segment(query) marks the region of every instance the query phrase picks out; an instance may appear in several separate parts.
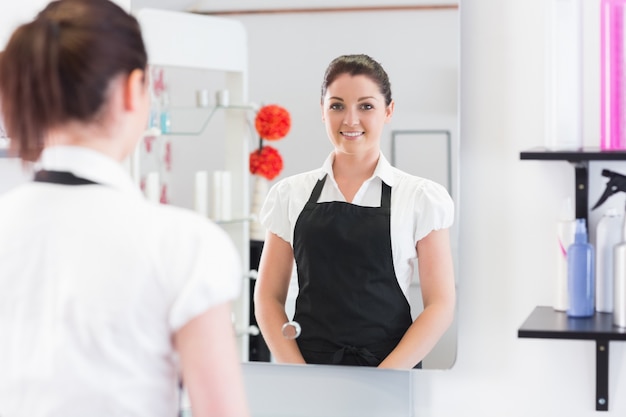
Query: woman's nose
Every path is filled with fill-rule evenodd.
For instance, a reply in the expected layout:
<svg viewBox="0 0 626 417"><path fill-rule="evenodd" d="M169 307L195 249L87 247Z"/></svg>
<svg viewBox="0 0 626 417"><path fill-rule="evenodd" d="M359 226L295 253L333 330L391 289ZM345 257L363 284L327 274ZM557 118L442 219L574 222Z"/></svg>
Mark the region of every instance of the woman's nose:
<svg viewBox="0 0 626 417"><path fill-rule="evenodd" d="M344 120L343 123L348 126L355 126L359 124L359 120L358 113L356 110L347 110L345 114Z"/></svg>

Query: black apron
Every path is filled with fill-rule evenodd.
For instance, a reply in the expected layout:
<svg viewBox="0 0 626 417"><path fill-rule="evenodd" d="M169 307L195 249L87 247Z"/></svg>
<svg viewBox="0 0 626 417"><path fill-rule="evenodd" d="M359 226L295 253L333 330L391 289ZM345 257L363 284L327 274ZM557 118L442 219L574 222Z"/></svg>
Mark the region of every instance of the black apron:
<svg viewBox="0 0 626 417"><path fill-rule="evenodd" d="M299 288L294 318L301 326L301 335L296 339L306 363L376 366L395 348L412 322L409 304L398 283L393 264L390 229L391 187L382 182L381 197L381 207L363 207L344 202L331 202L317 203L327 176L317 182L295 226L293 244L298 276Z"/></svg>
<svg viewBox="0 0 626 417"><path fill-rule="evenodd" d="M51 183L65 185L86 185L99 184L90 180L75 176L75 175L69 172L61 171L56 171L40 170L35 173L34 182L40 182Z"/></svg>

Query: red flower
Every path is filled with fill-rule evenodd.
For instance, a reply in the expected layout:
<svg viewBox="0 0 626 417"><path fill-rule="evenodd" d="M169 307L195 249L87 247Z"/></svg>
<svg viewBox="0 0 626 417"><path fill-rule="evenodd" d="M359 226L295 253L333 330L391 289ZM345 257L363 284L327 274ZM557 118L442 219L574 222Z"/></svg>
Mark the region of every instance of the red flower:
<svg viewBox="0 0 626 417"><path fill-rule="evenodd" d="M255 128L261 138L268 140L277 140L286 136L290 129L291 121L289 112L284 108L277 105L265 105L257 113L255 120Z"/></svg>
<svg viewBox="0 0 626 417"><path fill-rule="evenodd" d="M278 150L270 146L263 146L262 149L253 151L249 156L250 173L262 176L269 180L274 179L281 171L283 167L283 160Z"/></svg>

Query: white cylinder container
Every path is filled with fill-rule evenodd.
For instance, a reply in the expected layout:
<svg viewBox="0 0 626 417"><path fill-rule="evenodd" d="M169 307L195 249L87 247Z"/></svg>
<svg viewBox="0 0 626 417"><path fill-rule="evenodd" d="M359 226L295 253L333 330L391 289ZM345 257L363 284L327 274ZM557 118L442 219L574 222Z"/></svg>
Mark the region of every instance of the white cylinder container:
<svg viewBox="0 0 626 417"><path fill-rule="evenodd" d="M614 286L613 291L614 300L613 321L615 326L622 328L626 328L626 241L615 246L614 253Z"/></svg>
<svg viewBox="0 0 626 417"><path fill-rule="evenodd" d="M145 184L144 194L147 199L148 200L155 203L160 203L160 180L158 172L151 172L147 174Z"/></svg>
<svg viewBox="0 0 626 417"><path fill-rule="evenodd" d="M204 217L208 217L208 197L209 175L207 171L198 171L195 175L195 180L194 187L195 191L194 196L194 210L199 214Z"/></svg>
<svg viewBox="0 0 626 417"><path fill-rule="evenodd" d="M546 119L545 144L548 149L557 150L573 150L582 148L582 91L583 87L582 76L582 0L548 0L547 36L546 61Z"/></svg>
<svg viewBox="0 0 626 417"><path fill-rule="evenodd" d="M561 215L556 227L557 238L554 246L554 250L557 267L554 294L554 300L553 309L559 311L567 311L569 306L568 299L568 282L567 259L567 249L574 242L576 226L574 211L571 198L564 199Z"/></svg>
<svg viewBox="0 0 626 417"><path fill-rule="evenodd" d="M231 189L231 173L228 171L213 171L212 212L213 219L217 221L228 221L232 219L232 209L231 202L232 198Z"/></svg>
<svg viewBox="0 0 626 417"><path fill-rule="evenodd" d="M595 301L596 311L600 312L609 313L613 312L613 307L614 299L613 295L614 285L614 250L616 245L621 242L622 232L622 225L623 221L617 209L609 207L597 224L596 235L596 288Z"/></svg>

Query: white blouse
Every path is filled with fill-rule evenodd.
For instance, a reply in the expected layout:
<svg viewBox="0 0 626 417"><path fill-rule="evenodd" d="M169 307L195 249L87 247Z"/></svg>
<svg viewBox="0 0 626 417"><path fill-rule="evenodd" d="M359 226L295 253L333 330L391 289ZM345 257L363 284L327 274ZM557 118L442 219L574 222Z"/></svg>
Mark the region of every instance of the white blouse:
<svg viewBox="0 0 626 417"><path fill-rule="evenodd" d="M172 342L172 335L190 320L215 305L238 297L242 279L241 265L234 245L220 227L190 211L147 202L121 165L101 154L84 148L57 146L44 151L40 165L47 170L68 171L101 184L73 186L30 182L0 195L0 416L54 417L105 416L171 417L177 414L178 360Z"/></svg>
<svg viewBox="0 0 626 417"><path fill-rule="evenodd" d="M364 182L354 197L352 204L369 207L379 207L381 196L381 181L392 187L391 200L391 240L394 266L399 285L408 300L408 290L415 272L417 256L416 249L417 242L434 230L449 228L454 222L454 204L447 190L441 185L430 180L408 174L392 166L381 152L377 166L371 178ZM296 222L318 180L328 175L318 202L346 201L334 178L332 167L335 153L331 153L321 168L286 178L273 185L260 212L261 223L271 232L293 245L293 236Z"/></svg>

